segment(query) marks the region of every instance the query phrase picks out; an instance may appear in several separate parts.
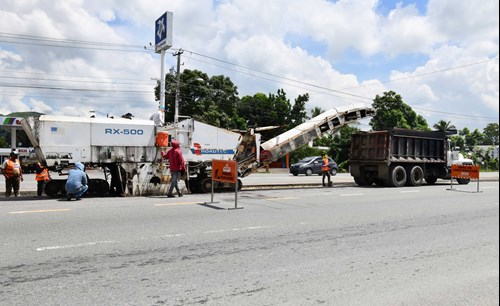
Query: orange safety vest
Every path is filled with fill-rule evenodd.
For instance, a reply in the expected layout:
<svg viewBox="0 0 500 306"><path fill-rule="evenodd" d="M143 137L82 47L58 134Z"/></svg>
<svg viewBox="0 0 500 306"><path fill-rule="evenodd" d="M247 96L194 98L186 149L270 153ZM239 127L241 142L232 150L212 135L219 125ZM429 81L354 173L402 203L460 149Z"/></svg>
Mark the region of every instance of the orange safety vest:
<svg viewBox="0 0 500 306"><path fill-rule="evenodd" d="M325 172L330 171L329 163L328 159L323 159L323 163L322 170L323 171Z"/></svg>
<svg viewBox="0 0 500 306"><path fill-rule="evenodd" d="M36 173L35 177L36 181L47 181L49 178L49 176L47 168L43 167L39 162L38 165L38 166L44 169L39 173Z"/></svg>
<svg viewBox="0 0 500 306"><path fill-rule="evenodd" d="M18 176L21 176L21 165L19 159L17 159L14 161L13 161L10 159L8 159L7 162L7 167L1 171L9 178L15 177L15 172L18 172ZM17 170L17 171L14 170L18 169Z"/></svg>

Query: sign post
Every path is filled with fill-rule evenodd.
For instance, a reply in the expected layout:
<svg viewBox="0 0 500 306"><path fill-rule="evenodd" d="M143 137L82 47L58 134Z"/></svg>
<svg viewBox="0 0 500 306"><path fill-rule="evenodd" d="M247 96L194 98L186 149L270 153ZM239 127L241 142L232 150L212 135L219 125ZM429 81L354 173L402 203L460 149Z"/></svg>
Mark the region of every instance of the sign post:
<svg viewBox="0 0 500 306"><path fill-rule="evenodd" d="M160 107L164 107L166 111L167 108L165 104L165 76L164 71L165 51L171 47L172 47L172 35L173 13L166 11L161 17L156 20L155 25L155 52L161 54L160 58L161 62L160 90ZM161 124L166 125L166 116Z"/></svg>
<svg viewBox="0 0 500 306"><path fill-rule="evenodd" d="M232 209L240 209L244 207L237 207L238 186L237 171L237 165L236 161L232 160L212 160L212 195L211 199L213 204L214 185L213 181L219 181L219 182L235 184L235 207Z"/></svg>
<svg viewBox="0 0 500 306"><path fill-rule="evenodd" d="M480 167L478 166L453 164L451 168L450 187L451 188L447 190L453 190L453 182L452 182L454 178L459 179L473 179L477 180L477 191L475 192L479 193L480 192L479 187L479 179Z"/></svg>

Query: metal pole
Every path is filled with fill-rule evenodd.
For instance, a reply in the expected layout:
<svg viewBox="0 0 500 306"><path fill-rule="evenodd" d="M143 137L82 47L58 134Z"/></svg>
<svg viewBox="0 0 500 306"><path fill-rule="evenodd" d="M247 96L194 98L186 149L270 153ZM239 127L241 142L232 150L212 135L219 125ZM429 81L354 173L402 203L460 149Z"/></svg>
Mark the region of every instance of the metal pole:
<svg viewBox="0 0 500 306"><path fill-rule="evenodd" d="M238 178L236 181L235 188L236 186L235 195L235 209L237 209L237 205L238 191Z"/></svg>
<svg viewBox="0 0 500 306"><path fill-rule="evenodd" d="M161 67L160 86L160 106L164 106L166 111L166 109L167 109L165 101L165 80L164 65L165 53L165 49L161 50ZM166 116L164 116L162 124L165 125L166 125Z"/></svg>
<svg viewBox="0 0 500 306"><path fill-rule="evenodd" d="M181 59L181 55L184 51L182 49L178 49L180 50L174 55L178 57L177 60L177 66L176 85L175 103L174 122L176 125L178 122L179 113L180 93L180 73Z"/></svg>

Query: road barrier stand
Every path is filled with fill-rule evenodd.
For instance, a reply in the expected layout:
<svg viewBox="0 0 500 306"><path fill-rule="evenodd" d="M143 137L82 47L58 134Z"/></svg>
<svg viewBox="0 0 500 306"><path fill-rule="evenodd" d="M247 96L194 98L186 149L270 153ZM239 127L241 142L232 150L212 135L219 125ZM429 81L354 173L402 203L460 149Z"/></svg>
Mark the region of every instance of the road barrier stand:
<svg viewBox="0 0 500 306"><path fill-rule="evenodd" d="M446 190L457 191L461 191L457 189L453 189L453 179L462 179L477 180L477 190L475 191L463 191L465 192L480 193L479 187L480 177L479 172L480 174L480 167L478 166L466 165L461 165L455 164L451 166L450 188Z"/></svg>
<svg viewBox="0 0 500 306"><path fill-rule="evenodd" d="M238 195L238 187L237 169L237 165L236 161L232 160L212 160L212 172L211 195L211 202L204 204L213 204L219 202L214 202L214 181L218 181L218 182L235 184L235 204L234 208L228 208L229 210L236 209L241 209L244 207L238 207L237 203Z"/></svg>

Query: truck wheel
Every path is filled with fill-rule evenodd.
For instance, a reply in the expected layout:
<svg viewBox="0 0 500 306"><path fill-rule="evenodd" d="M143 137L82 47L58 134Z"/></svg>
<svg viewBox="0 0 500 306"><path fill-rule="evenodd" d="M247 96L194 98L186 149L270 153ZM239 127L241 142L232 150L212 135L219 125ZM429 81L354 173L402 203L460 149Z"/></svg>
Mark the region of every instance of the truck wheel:
<svg viewBox="0 0 500 306"><path fill-rule="evenodd" d="M212 187L212 182L211 178L205 178L201 183L201 191L204 193L211 193Z"/></svg>
<svg viewBox="0 0 500 306"><path fill-rule="evenodd" d="M408 185L411 186L421 186L423 181L423 171L421 167L419 166L415 166L413 167L412 167L408 175L407 182Z"/></svg>
<svg viewBox="0 0 500 306"><path fill-rule="evenodd" d="M470 180L470 179L457 178L458 185L459 184L469 184Z"/></svg>
<svg viewBox="0 0 500 306"><path fill-rule="evenodd" d="M391 175L389 179L390 180L390 184L394 187L402 187L406 184L407 178L406 172L404 167L400 166L395 166L397 167L394 167L391 173Z"/></svg>
<svg viewBox="0 0 500 306"><path fill-rule="evenodd" d="M305 174L307 176L311 176L313 173L312 169L308 168L310 169L306 169Z"/></svg>
<svg viewBox="0 0 500 306"><path fill-rule="evenodd" d="M48 182L47 182L44 189L45 194L46 194L51 197L54 197L58 195L61 191L63 184L65 184L65 179L64 181L58 180L52 180Z"/></svg>
<svg viewBox="0 0 500 306"><path fill-rule="evenodd" d="M426 176L425 180L427 184L432 185L436 183L437 179L437 177L431 176L427 177Z"/></svg>
<svg viewBox="0 0 500 306"><path fill-rule="evenodd" d="M355 183L361 186L370 186L374 183L368 179L364 176L359 176L361 177L354 177L354 179Z"/></svg>

